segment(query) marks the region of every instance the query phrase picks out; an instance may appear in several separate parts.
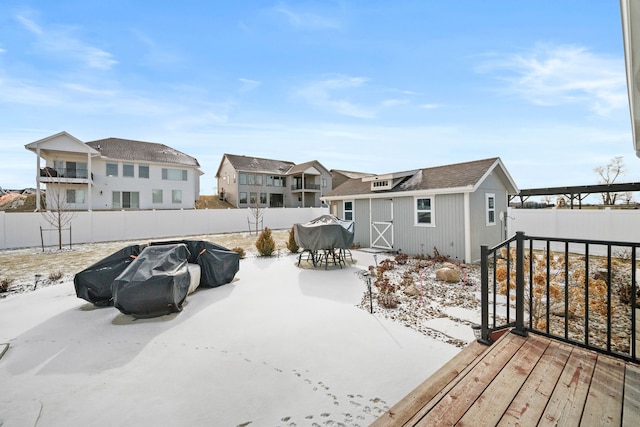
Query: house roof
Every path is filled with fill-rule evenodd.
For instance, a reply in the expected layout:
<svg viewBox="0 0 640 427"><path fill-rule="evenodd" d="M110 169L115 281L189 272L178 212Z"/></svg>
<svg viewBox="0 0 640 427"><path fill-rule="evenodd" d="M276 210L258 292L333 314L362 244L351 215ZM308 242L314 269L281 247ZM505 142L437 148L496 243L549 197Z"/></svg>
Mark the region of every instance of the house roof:
<svg viewBox="0 0 640 427"><path fill-rule="evenodd" d="M306 170L311 167L315 167L316 169L320 168L323 169L329 173L330 173L320 162L316 160L312 160L307 162L295 165L288 171L288 174L302 173Z"/></svg>
<svg viewBox="0 0 640 427"><path fill-rule="evenodd" d="M163 144L131 140L115 138L108 138L89 142L85 144L100 152L101 156L116 160L139 161L143 161L172 164L199 168L200 166L197 159Z"/></svg>
<svg viewBox="0 0 640 427"><path fill-rule="evenodd" d="M273 173L283 175L287 173L295 164L292 162L252 157L242 155L226 154L225 152L216 176L219 176L220 168L225 157L229 161L235 170L239 171L254 172Z"/></svg>
<svg viewBox="0 0 640 427"><path fill-rule="evenodd" d="M506 182L509 193L518 193L517 188L498 157L480 160L434 167L382 175L386 176L399 176L404 178L392 190L372 191L371 184L373 176L351 179L345 182L325 195L326 199L338 199L347 196L366 196L404 192L422 192L473 191L491 172L497 168L501 176Z"/></svg>

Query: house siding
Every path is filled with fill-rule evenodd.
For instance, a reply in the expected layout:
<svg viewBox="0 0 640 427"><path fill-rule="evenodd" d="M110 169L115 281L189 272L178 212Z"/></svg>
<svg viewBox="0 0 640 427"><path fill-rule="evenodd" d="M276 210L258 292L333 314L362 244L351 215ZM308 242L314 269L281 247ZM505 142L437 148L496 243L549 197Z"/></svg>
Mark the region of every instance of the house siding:
<svg viewBox="0 0 640 427"><path fill-rule="evenodd" d="M471 263L480 260L480 245L494 246L504 240L504 232L503 227L504 223L500 221L499 216L500 211L507 213L507 194L505 186L499 178L494 172L487 177L470 197L471 244ZM495 195L495 225L487 226L486 215L486 195L490 193Z"/></svg>

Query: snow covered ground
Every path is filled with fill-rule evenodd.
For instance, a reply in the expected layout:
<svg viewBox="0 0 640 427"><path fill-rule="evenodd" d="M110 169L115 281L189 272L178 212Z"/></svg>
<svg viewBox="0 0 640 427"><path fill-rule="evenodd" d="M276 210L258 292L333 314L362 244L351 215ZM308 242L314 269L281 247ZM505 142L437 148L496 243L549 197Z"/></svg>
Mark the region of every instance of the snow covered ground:
<svg viewBox="0 0 640 427"><path fill-rule="evenodd" d="M294 255L266 258L250 256L242 260L234 282L214 289L202 289L189 296L181 313L150 319L135 319L112 308L97 308L75 296L71 275L65 275L60 283L0 299L0 351L9 346L0 360L0 423L3 427L31 425L46 426L103 426L124 425L157 426L189 425L194 426L366 426L461 350L435 333L426 333L376 307L373 314L362 308L367 289L360 273L375 263L371 253L353 250L354 264L341 268L300 268ZM477 315L476 309L441 304L442 299L432 294L429 302L443 316L424 319L421 327L467 342L474 338L463 318L472 321Z"/></svg>

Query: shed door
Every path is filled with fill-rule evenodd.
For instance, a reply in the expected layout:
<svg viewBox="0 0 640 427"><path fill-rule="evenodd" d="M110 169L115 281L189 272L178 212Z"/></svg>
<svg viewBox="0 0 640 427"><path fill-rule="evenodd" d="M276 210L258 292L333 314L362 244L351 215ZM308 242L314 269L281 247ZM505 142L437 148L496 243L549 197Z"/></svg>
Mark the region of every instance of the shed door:
<svg viewBox="0 0 640 427"><path fill-rule="evenodd" d="M371 247L383 249L392 250L394 245L393 220L393 199L370 199L371 211Z"/></svg>

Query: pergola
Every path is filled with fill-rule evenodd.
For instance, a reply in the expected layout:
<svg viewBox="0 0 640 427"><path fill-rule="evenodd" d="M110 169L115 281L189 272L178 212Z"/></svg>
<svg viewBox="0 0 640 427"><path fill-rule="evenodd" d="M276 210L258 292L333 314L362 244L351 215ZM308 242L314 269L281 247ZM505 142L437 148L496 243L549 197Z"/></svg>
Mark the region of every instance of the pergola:
<svg viewBox="0 0 640 427"><path fill-rule="evenodd" d="M521 207L524 207L524 203L530 196L561 195L569 198L571 210L574 208L574 202L577 201L578 208L582 209L582 200L593 193L616 193L640 191L640 182L634 182L632 183L624 183L602 184L579 186L554 187L544 188L521 189L518 194L509 196L509 204L515 199L519 197Z"/></svg>

